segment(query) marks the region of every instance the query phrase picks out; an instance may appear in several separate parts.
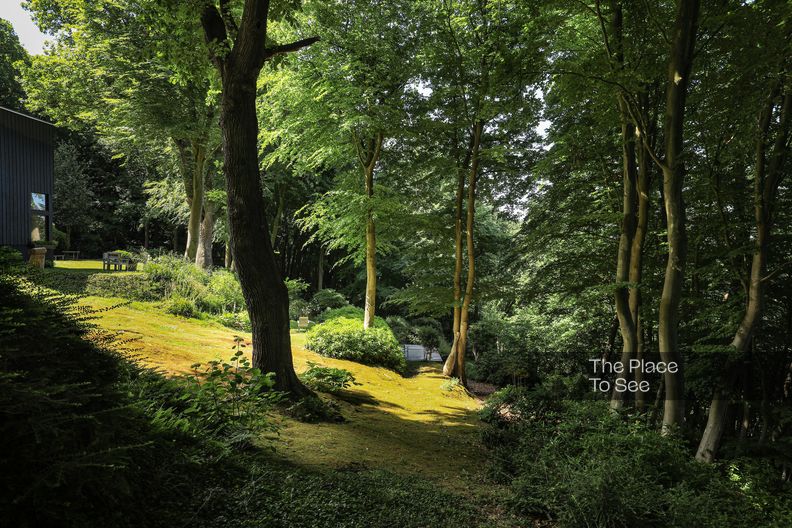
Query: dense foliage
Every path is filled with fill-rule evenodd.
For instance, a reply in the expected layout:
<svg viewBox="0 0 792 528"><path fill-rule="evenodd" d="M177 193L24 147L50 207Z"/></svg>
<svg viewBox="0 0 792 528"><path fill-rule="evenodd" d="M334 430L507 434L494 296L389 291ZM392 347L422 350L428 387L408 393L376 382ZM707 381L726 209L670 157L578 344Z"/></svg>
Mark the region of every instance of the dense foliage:
<svg viewBox="0 0 792 528"><path fill-rule="evenodd" d="M561 527L620 527L624 526L669 527L720 527L787 526L792 520L792 486L777 480L773 466L765 461L741 459L716 467L705 466L692 460L684 443L677 438L658 436L645 419L613 415L604 402L579 400L587 387L572 380L557 378L533 389L507 388L493 395L481 413L487 426L482 433L485 443L492 451L494 477L510 486L510 505L518 511L553 519Z"/></svg>
<svg viewBox="0 0 792 528"><path fill-rule="evenodd" d="M170 245L174 254L145 259L134 274L72 273L55 268L28 274L36 282L66 291L153 301L176 316L210 318L255 334L256 361L280 372L297 395L303 388L294 372L287 318L311 318L306 346L321 355L404 370L401 343L418 343L441 355L448 393L489 384L512 387L494 398L485 413L496 473L510 485L515 512L545 515L566 526L789 525L788 483L792 473L792 13L789 0L661 0L654 2L579 0L314 0L274 2L263 0L31 0L25 4L55 43L43 54L28 59L9 26L0 20L0 103L35 112L59 124L54 209L60 244L95 256L111 248ZM675 369L607 373L606 380L640 382L640 391L591 390L592 360L673 364ZM343 385L343 373L312 370L307 383Z"/></svg>

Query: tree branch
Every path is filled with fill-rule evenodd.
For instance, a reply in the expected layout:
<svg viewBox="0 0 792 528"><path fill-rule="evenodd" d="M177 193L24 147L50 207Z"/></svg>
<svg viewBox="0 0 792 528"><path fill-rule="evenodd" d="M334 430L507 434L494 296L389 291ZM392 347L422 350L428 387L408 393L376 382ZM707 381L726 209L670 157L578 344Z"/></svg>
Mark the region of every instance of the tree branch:
<svg viewBox="0 0 792 528"><path fill-rule="evenodd" d="M320 40L320 36L315 36L303 39L287 44L270 47L265 49L265 59L268 59L275 55L288 53L297 51L314 43Z"/></svg>
<svg viewBox="0 0 792 528"><path fill-rule="evenodd" d="M236 23L230 10L229 1L231 0L220 0L219 8L219 12L224 23L227 32L232 39L235 39L238 32L238 27Z"/></svg>
<svg viewBox="0 0 792 528"><path fill-rule="evenodd" d="M219 68L224 60L213 47L218 46L227 46L228 37L225 24L221 15L216 6L211 2L207 2L204 7L201 17L201 21L204 31L205 40L209 47L210 58Z"/></svg>
<svg viewBox="0 0 792 528"><path fill-rule="evenodd" d="M792 264L792 260L778 266L777 268L760 279L762 282L769 281L773 279L777 276L786 268Z"/></svg>

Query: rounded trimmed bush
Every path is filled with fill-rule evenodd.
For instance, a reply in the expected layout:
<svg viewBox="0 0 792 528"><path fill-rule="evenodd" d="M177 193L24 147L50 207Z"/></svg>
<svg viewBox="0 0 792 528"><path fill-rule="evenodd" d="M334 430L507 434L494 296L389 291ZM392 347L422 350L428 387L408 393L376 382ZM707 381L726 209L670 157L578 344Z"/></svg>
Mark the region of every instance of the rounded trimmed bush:
<svg viewBox="0 0 792 528"><path fill-rule="evenodd" d="M326 357L349 360L370 365L381 366L401 372L407 367L402 351L393 333L383 320L381 324L368 329L362 328L362 319L337 315L315 326L308 330L306 348Z"/></svg>

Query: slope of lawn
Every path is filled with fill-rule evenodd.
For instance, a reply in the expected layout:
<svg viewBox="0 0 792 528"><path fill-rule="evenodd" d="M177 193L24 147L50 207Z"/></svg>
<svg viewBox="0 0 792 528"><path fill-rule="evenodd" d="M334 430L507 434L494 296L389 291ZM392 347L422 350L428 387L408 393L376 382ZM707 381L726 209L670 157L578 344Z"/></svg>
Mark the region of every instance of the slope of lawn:
<svg viewBox="0 0 792 528"><path fill-rule="evenodd" d="M54 267L58 268L74 270L103 270L102 260L59 260L54 262Z"/></svg>
<svg viewBox="0 0 792 528"><path fill-rule="evenodd" d="M438 365L419 364L411 376L403 377L387 369L366 366L352 362L325 358L304 349L304 334L294 332L292 338L295 367L298 373L305 370L308 361L349 370L360 384L351 388L335 398L345 419L343 423L307 424L284 418L280 435L275 444L278 455L300 465L317 468L370 469L382 468L399 473L423 476L451 490L469 491L482 481L483 454L479 449L475 425L479 401L458 390L445 390ZM233 337L239 333L213 322L184 318L164 313L156 304L134 302L99 313L98 323L107 330L120 332L143 362L168 372L187 372L191 364L229 357L232 353ZM96 297L86 297L81 301L95 308L107 308L125 301ZM249 341L250 335L241 334Z"/></svg>

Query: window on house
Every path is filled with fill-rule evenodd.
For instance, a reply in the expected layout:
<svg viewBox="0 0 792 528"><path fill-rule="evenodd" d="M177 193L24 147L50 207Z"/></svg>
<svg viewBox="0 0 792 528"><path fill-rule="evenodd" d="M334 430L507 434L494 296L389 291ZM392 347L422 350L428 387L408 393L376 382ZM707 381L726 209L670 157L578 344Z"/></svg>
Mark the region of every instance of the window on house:
<svg viewBox="0 0 792 528"><path fill-rule="evenodd" d="M44 193L31 193L31 241L50 240L49 225L49 210L48 195Z"/></svg>
<svg viewBox="0 0 792 528"><path fill-rule="evenodd" d="M31 215L31 241L35 242L37 241L49 239L47 231L48 226L47 217L46 215L33 212Z"/></svg>
<svg viewBox="0 0 792 528"><path fill-rule="evenodd" d="M36 210L43 211L47 211L47 195L43 193L31 193L31 209Z"/></svg>

